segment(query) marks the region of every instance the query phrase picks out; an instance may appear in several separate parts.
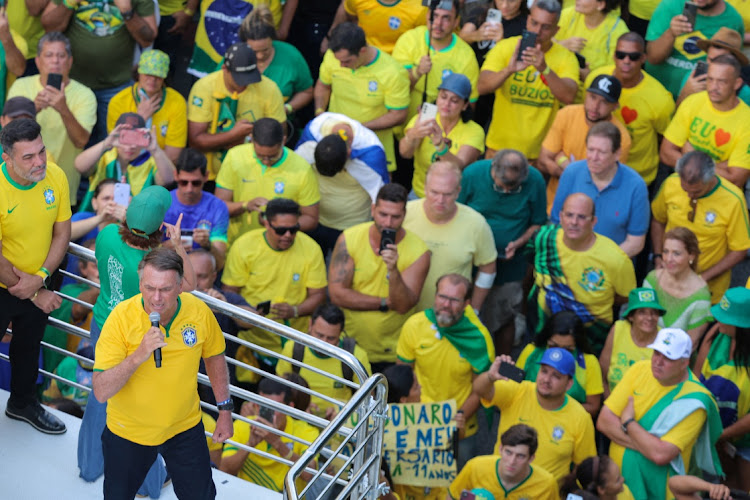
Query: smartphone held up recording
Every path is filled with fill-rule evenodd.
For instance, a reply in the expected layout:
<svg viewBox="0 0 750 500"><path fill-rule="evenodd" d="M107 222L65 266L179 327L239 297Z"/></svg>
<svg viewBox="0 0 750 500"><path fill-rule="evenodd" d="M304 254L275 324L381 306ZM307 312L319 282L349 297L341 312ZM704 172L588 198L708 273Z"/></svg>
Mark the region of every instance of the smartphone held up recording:
<svg viewBox="0 0 750 500"><path fill-rule="evenodd" d="M498 369L498 374L510 380L520 383L525 379L525 371L508 362L502 362Z"/></svg>
<svg viewBox="0 0 750 500"><path fill-rule="evenodd" d="M502 23L502 12L497 9L491 8L487 10L486 23L491 24L498 25Z"/></svg>
<svg viewBox="0 0 750 500"><path fill-rule="evenodd" d="M135 146L145 148L149 146L150 142L150 131L145 128L137 128L135 129L122 129L119 133L119 143L123 145Z"/></svg>
<svg viewBox="0 0 750 500"><path fill-rule="evenodd" d="M517 60L521 60L524 50L528 48L535 47L537 42L537 34L524 29L522 36L520 46L518 51L518 55Z"/></svg>
<svg viewBox="0 0 750 500"><path fill-rule="evenodd" d="M61 90L62 84L62 75L57 73L50 73L47 77L47 85L52 87L58 90Z"/></svg>
<svg viewBox="0 0 750 500"><path fill-rule="evenodd" d="M689 1L684 3L683 16L687 17L687 21L691 26L694 31L697 19L698 5Z"/></svg>
<svg viewBox="0 0 750 500"><path fill-rule="evenodd" d="M379 250L381 252L387 248L387 245L395 244L396 240L396 230L386 228L382 230L381 235L381 240Z"/></svg>
<svg viewBox="0 0 750 500"><path fill-rule="evenodd" d="M274 423L274 413L275 413L273 409L266 407L260 407L259 414L260 417L266 420L270 423Z"/></svg>

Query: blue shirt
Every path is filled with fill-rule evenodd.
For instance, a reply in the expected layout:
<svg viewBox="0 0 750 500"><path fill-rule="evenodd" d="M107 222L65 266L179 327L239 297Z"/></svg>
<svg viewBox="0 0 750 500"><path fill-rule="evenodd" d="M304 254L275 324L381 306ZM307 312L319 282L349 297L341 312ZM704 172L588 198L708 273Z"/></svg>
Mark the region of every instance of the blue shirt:
<svg viewBox="0 0 750 500"><path fill-rule="evenodd" d="M619 245L626 239L627 235L640 236L645 235L649 227L650 209L646 183L635 170L619 162L616 174L608 186L600 192L593 181L585 159L571 164L562 173L551 211L550 218L553 223L559 223L559 213L562 209L565 199L571 194L582 192L594 200L597 220L594 231L611 239Z"/></svg>
<svg viewBox="0 0 750 500"><path fill-rule="evenodd" d="M172 203L165 215L164 222L175 224L180 214L184 215L180 226L182 230L208 229L210 233L209 241L218 241L227 242L227 230L229 219L228 209L224 202L210 193L203 192L199 203L192 205L184 205L177 198L176 189L171 191ZM194 242L193 249L200 248L198 244Z"/></svg>
<svg viewBox="0 0 750 500"><path fill-rule="evenodd" d="M73 274L80 275L79 265L80 259L70 253L65 270ZM91 239L95 240L100 230L98 226L95 226L92 230L82 237L73 242L80 245ZM73 214L71 218L71 222L74 222L91 218L96 216L96 212L79 212ZM64 276L61 286L77 283L74 279Z"/></svg>

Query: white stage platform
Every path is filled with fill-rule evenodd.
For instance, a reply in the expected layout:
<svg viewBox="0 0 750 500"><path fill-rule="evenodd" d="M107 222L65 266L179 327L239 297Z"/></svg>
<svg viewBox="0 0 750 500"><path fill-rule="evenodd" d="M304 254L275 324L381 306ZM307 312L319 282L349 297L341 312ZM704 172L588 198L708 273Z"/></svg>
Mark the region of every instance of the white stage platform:
<svg viewBox="0 0 750 500"><path fill-rule="evenodd" d="M67 430L66 434L53 436L40 433L28 424L5 417L5 408L9 393L0 389L0 498L4 500L77 499L77 500L102 498L102 478L93 483L88 483L79 478L77 464L77 438L81 420L55 410L49 409L66 423ZM213 477L217 491L217 499L227 500L241 498L281 500L282 495L213 469ZM177 498L171 484L162 490L161 499L172 500Z"/></svg>

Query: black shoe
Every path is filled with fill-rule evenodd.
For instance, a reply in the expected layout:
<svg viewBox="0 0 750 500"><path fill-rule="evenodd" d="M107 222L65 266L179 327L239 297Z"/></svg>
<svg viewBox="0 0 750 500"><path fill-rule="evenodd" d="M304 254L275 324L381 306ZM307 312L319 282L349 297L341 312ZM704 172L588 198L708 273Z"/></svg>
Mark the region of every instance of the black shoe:
<svg viewBox="0 0 750 500"><path fill-rule="evenodd" d="M27 422L40 432L51 434L62 434L66 432L66 426L62 421L47 411L38 403L32 404L20 409L15 407L8 401L5 412L6 416L13 419Z"/></svg>

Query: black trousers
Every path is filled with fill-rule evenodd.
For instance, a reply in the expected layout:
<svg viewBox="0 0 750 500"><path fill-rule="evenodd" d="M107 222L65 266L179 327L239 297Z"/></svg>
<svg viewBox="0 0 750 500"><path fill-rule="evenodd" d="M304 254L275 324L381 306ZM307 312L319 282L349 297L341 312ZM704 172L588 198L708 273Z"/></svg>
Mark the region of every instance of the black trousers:
<svg viewBox="0 0 750 500"><path fill-rule="evenodd" d="M48 315L40 309L29 299L23 300L14 296L4 288L0 288L0 337L5 334L6 330L11 322L13 333L9 349L11 372L10 396L9 400L14 407L21 408L36 403L36 382L38 375L40 343L43 337Z"/></svg>

